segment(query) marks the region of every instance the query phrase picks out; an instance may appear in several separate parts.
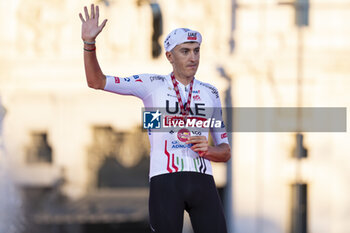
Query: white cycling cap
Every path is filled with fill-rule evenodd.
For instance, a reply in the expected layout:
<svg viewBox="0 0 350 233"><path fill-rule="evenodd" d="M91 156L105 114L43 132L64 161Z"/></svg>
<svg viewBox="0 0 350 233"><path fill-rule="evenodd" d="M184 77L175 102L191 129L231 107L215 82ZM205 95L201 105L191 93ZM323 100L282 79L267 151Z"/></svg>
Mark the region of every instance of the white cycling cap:
<svg viewBox="0 0 350 233"><path fill-rule="evenodd" d="M178 28L169 33L164 42L164 46L165 50L169 52L170 51L176 46L183 43L188 42L198 42L200 45L202 41L202 37L200 33L196 31L190 29L184 28Z"/></svg>

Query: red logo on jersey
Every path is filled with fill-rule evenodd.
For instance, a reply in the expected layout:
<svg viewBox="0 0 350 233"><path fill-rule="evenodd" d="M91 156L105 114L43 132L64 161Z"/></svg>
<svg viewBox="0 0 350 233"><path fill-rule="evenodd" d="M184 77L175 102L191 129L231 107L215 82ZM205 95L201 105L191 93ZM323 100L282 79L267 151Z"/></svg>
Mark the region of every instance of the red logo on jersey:
<svg viewBox="0 0 350 233"><path fill-rule="evenodd" d="M193 100L198 101L202 100L201 99L199 95L194 95L193 98Z"/></svg>
<svg viewBox="0 0 350 233"><path fill-rule="evenodd" d="M120 81L119 77L114 77L115 81L115 83L120 83Z"/></svg>
<svg viewBox="0 0 350 233"><path fill-rule="evenodd" d="M189 140L189 138L191 135L190 131L187 129L183 128L179 130L177 135L178 139L182 142L187 142L185 141Z"/></svg>
<svg viewBox="0 0 350 233"><path fill-rule="evenodd" d="M135 82L144 82L140 79L136 79Z"/></svg>
<svg viewBox="0 0 350 233"><path fill-rule="evenodd" d="M227 133L223 133L222 135L221 133L221 139L227 138Z"/></svg>

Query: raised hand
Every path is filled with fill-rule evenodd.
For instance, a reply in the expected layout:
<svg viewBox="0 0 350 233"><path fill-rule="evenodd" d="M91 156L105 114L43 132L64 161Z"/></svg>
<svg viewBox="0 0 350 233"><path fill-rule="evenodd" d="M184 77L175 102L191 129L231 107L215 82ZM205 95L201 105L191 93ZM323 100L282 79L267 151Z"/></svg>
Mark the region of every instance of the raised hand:
<svg viewBox="0 0 350 233"><path fill-rule="evenodd" d="M83 41L91 42L95 41L96 38L106 25L107 19L104 20L101 24L102 25L98 25L99 15L99 8L100 7L96 6L96 10L94 4L91 4L91 12L90 16L86 5L84 8L85 16L85 20L81 13L79 13L79 16L82 22L82 34L81 34Z"/></svg>

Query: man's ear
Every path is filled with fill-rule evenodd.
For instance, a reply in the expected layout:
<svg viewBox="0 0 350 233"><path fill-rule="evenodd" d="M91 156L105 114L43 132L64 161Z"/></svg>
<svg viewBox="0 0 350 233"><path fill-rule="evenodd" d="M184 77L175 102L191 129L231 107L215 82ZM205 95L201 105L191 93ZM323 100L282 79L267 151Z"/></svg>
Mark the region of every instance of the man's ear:
<svg viewBox="0 0 350 233"><path fill-rule="evenodd" d="M173 63L173 54L172 53L167 51L165 54L167 58L170 63Z"/></svg>

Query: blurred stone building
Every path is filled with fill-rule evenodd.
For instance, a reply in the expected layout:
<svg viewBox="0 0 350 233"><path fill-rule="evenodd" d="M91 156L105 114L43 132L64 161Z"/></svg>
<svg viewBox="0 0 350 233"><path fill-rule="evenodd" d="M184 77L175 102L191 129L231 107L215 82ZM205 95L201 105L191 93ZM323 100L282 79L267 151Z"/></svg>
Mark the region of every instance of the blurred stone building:
<svg viewBox="0 0 350 233"><path fill-rule="evenodd" d="M198 79L214 84L220 92L223 105L231 99L233 107L293 107L298 106L317 107L349 107L350 71L348 57L350 50L350 32L348 27L350 6L347 0L328 1L324 0L310 1L309 24L301 29L296 26L294 1L260 0L173 0L102 0L98 1L40 0L0 0L0 23L2 30L0 38L0 93L6 112L3 129L4 145L9 156L13 175L23 191L28 217L35 224L28 226L28 232L97 232L144 232L148 228L147 195L149 151L148 138L140 131L142 102L135 97L121 96L90 89L86 85L83 64L83 53L80 32L81 23L78 14L86 4L95 3L100 4L100 19L108 18L107 25L97 40L97 53L103 73L124 77L140 73L170 73L171 67L165 59L162 43L166 34L176 27L188 27L201 31L204 39L201 48L201 63L197 75ZM348 213L350 209L350 200L347 195L350 191L348 154L350 137L348 133L304 133L305 146L308 150L308 157L297 163L291 156L295 143L295 133L232 133L233 157L233 215L227 220L234 232L255 233L289 232L291 223L291 184L295 182L296 170L300 170L300 180L308 185L308 203L307 208L308 232L321 233L347 233L349 228ZM226 165L217 163L213 169L219 190L226 186ZM301 86L297 81L297 76L302 78ZM226 92L232 90L231 98Z"/></svg>

